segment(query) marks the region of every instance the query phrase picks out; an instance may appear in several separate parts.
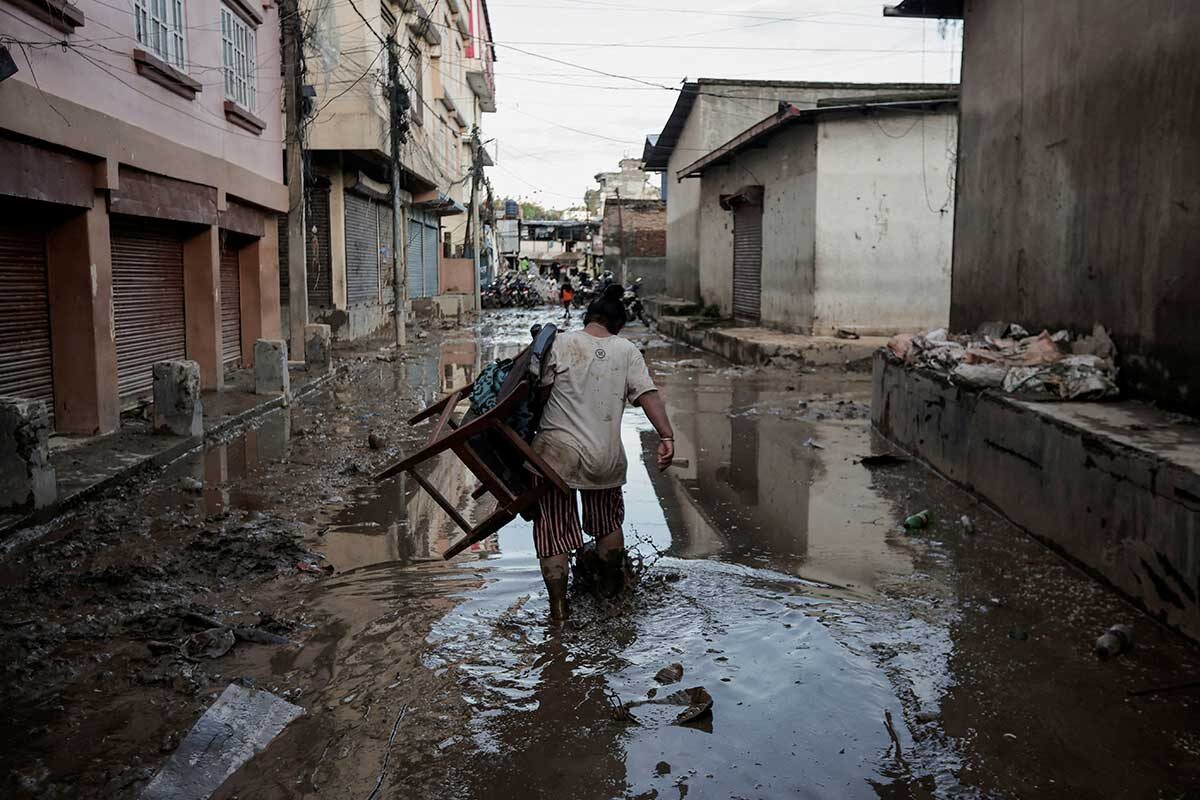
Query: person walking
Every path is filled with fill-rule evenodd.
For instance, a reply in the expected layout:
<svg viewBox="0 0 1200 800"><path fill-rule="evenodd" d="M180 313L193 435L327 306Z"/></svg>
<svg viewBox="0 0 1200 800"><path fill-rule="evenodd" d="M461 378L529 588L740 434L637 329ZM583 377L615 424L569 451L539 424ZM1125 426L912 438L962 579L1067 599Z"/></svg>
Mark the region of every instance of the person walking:
<svg viewBox="0 0 1200 800"><path fill-rule="evenodd" d="M564 281L560 289L559 298L564 310L564 321L569 321L570 317L570 308L574 298L574 290L569 280Z"/></svg>
<svg viewBox="0 0 1200 800"><path fill-rule="evenodd" d="M549 597L552 621L563 621L569 617L567 594L570 554L584 545L584 532L595 539L601 567L601 591L610 597L624 589L625 546L622 529L625 511L622 487L626 481L627 461L621 438L621 422L626 401L641 408L659 435L657 466L662 471L670 466L674 458L674 436L665 405L651 377L641 352L632 342L618 335L626 321L622 286L612 285L586 308L584 328L557 336L542 373L543 412L539 431L531 445L564 480L571 492L554 489L542 496L533 529L536 550ZM581 496L582 524L576 508L576 493Z"/></svg>

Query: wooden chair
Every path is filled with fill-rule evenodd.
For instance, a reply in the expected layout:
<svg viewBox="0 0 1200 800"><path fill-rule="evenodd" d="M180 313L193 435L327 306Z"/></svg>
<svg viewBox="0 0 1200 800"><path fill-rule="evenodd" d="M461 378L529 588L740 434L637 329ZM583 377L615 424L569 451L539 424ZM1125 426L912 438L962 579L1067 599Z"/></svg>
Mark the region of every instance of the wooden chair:
<svg viewBox="0 0 1200 800"><path fill-rule="evenodd" d="M447 560L496 532L520 515L531 518L539 499L553 488L570 491L564 481L530 446L508 422L523 400L536 397L542 369L557 332L552 324L534 328L534 341L518 355L500 389L497 403L492 409L477 417L468 412L459 421L454 418L455 408L462 399L470 397L474 382L452 392L409 420L408 424L414 426L430 419L437 419L426 444L419 452L376 474L375 480L380 481L406 471L467 535L441 554ZM497 509L474 527L460 513L416 468L446 450L451 451L481 483L472 496L477 499L489 493L497 500Z"/></svg>

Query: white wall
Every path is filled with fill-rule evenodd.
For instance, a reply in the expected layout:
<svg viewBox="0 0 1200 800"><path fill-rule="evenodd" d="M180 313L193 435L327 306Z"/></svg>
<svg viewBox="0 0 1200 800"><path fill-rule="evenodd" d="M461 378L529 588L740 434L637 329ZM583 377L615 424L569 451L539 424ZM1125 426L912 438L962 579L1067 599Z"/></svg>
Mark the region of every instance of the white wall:
<svg viewBox="0 0 1200 800"><path fill-rule="evenodd" d="M819 99L924 92L946 87L934 84L852 84L793 82L722 82L718 80L703 80L697 98L669 160L667 174L667 295L692 300L698 299L700 292L699 260L700 254L700 195L695 180L678 181L677 176L679 171L776 111L781 100L805 109L814 107Z"/></svg>
<svg viewBox="0 0 1200 800"><path fill-rule="evenodd" d="M828 117L818 123L816 226L816 273L813 333L828 334L843 326L864 333L885 333L946 325L949 313L954 198L953 185L957 131L954 109L941 112L911 113L881 112L867 116Z"/></svg>
<svg viewBox="0 0 1200 800"><path fill-rule="evenodd" d="M763 325L807 333L810 328L813 311L815 205L817 160L814 125L806 124L789 126L772 139L768 148L744 150L731 164L709 169L701 179L687 179L684 184L700 185L698 270L702 303L718 305L725 316L732 314L733 212L719 207L719 195L732 193L748 185L763 185L764 195L761 314Z"/></svg>

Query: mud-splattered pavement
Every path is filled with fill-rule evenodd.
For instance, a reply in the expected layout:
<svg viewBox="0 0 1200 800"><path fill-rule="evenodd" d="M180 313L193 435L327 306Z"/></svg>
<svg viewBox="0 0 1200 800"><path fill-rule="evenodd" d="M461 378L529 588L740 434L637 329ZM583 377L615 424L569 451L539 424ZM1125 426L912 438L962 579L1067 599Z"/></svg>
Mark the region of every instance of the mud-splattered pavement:
<svg viewBox="0 0 1200 800"><path fill-rule="evenodd" d="M1200 797L1200 690L1131 693L1193 681L1200 675L1198 652L915 462L866 467L860 458L888 450L869 430L867 373L737 369L634 328L668 400L686 467L660 474L645 465L655 439L640 412L628 411L623 432L630 459L627 526L654 563L633 601L615 609L578 598L570 627L552 630L527 524L517 523L450 565L437 558L454 530L429 498L401 480L373 486L367 475L423 438L400 421L444 390L469 381L483 363L520 347L537 312L499 312L478 328L419 340L402 361L366 356L330 389L58 523L36 544L14 550L0 566L0 684L4 693L1 767L4 797L135 797L204 710L230 681L267 689L306 709L272 744L224 783L217 798L363 798ZM671 724L677 708L649 703L618 714L613 707L699 685L713 697L712 715L685 726ZM1133 624L1135 650L1101 663L1089 652L1096 635L1116 621ZM213 621L289 639L296 645L237 637L223 655L203 633ZM474 484L449 459L434 466L430 479L467 506ZM898 522L927 508L932 527L909 535ZM684 667L680 683L661 687L654 674L674 662Z"/></svg>

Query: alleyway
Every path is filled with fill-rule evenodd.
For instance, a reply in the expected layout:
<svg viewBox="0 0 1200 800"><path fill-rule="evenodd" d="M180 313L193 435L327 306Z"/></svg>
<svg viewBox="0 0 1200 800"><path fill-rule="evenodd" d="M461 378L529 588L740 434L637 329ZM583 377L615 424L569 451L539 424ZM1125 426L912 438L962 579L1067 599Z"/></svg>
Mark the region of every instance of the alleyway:
<svg viewBox="0 0 1200 800"><path fill-rule="evenodd" d="M6 698L0 745L4 797L135 798L199 716L231 681L269 690L307 711L217 791L220 798L526 798L1185 797L1200 794L1199 696L1193 692L1129 694L1179 684L1200 676L1198 652L916 461L866 467L860 458L889 450L869 424L870 375L862 370L747 370L631 326L669 403L685 468L654 471L649 425L638 411L625 416L624 439L630 458L627 531L651 566L628 607L601 609L583 598L566 630L548 628L546 603L528 525L518 522L451 565L439 560L453 529L425 494L399 480L373 486L369 474L424 438L401 421L494 358L515 352L550 311L492 311L476 329L430 334L395 361L369 353L328 388L193 457L90 505L0 561L0 690ZM613 705L700 685L714 698L712 719L681 727L651 704L621 720ZM241 641L212 658L194 643L204 617L255 628L299 644ZM1136 648L1102 662L1090 653L1095 636L1117 621L1135 626ZM473 488L448 460L436 466L433 482L464 496ZM660 688L653 675L674 662L684 666L679 686ZM934 524L909 535L899 522L927 508Z"/></svg>

